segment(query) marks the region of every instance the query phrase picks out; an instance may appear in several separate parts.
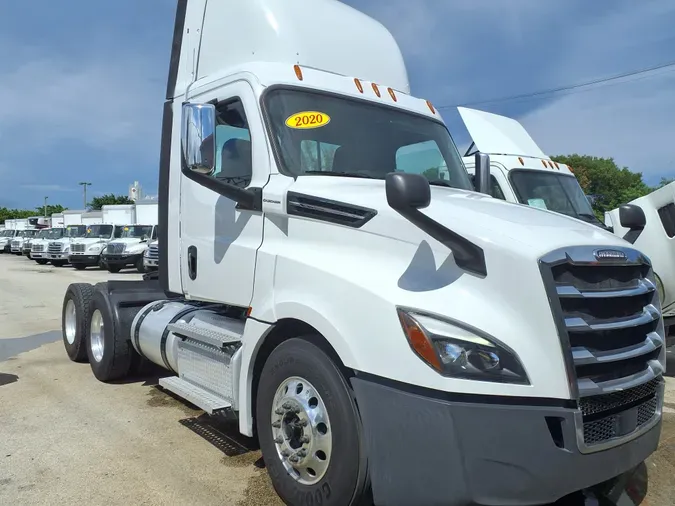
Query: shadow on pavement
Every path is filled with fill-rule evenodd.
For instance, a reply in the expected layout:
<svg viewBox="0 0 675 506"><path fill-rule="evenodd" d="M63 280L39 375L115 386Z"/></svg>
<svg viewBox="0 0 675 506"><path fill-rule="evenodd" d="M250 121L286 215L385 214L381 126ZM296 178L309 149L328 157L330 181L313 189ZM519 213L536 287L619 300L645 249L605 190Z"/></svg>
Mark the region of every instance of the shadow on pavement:
<svg viewBox="0 0 675 506"><path fill-rule="evenodd" d="M36 349L45 344L56 342L61 339L61 330L57 330L19 338L4 339L0 339L0 362L4 361L22 353Z"/></svg>

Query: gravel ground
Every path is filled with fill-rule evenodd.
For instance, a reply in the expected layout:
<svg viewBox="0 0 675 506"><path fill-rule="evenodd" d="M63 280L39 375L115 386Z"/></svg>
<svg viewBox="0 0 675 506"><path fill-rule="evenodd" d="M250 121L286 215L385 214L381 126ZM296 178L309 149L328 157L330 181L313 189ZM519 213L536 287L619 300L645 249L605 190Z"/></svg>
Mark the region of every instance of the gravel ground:
<svg viewBox="0 0 675 506"><path fill-rule="evenodd" d="M282 504L272 489L254 441L240 436L232 422L209 419L199 410L156 388L159 371L153 376L133 379L115 384L105 384L95 380L88 365L69 362L61 343L60 324L62 298L68 283L80 281L93 283L108 279L139 279L140 275L131 271L113 275L97 269L82 271L38 265L28 259L0 254L0 504L5 505L183 505L277 506ZM649 459L642 471L646 476L642 487L648 495L642 504L653 506L675 505L675 379L668 378L665 420L659 451ZM675 355L671 351L668 366L669 374L675 373Z"/></svg>

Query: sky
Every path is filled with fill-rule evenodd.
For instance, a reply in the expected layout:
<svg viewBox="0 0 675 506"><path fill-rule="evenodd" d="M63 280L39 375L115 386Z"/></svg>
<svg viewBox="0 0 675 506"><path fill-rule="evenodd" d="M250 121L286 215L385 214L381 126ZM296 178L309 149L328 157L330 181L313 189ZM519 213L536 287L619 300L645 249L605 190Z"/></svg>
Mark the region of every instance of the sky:
<svg viewBox="0 0 675 506"><path fill-rule="evenodd" d="M498 99L596 80L675 61L675 3L671 0L599 0L344 0L383 23L399 41L407 66L413 95L431 100L440 110L458 146L463 149L471 142L455 108L459 104L519 119L546 154L584 154L614 158L618 164L642 173L647 184L657 184L661 177L675 177L675 66L594 86L522 99L494 101ZM91 182L88 197L109 193L127 194L129 185L138 180L147 194L156 194L162 105L164 99L176 0L118 0L114 2L23 0L3 3L0 26L0 206L34 208L47 196L50 203L81 209L83 201L81 181Z"/></svg>

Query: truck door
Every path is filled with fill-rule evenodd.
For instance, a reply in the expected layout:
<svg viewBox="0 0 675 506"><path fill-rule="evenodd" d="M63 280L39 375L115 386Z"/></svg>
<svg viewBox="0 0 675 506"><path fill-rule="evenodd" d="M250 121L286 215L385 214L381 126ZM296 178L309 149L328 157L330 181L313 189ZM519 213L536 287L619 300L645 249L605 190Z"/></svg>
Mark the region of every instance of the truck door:
<svg viewBox="0 0 675 506"><path fill-rule="evenodd" d="M252 298L257 248L261 245L263 236L263 216L261 211L243 210L233 201L185 177L181 177L180 209L181 231L181 281L184 293L187 298L219 302L247 308ZM211 102L216 106L215 142L216 146L216 169L211 176L243 188L264 186L269 178L269 159L262 122L253 91L246 81L238 81L214 89L212 84L194 89L188 101L204 103Z"/></svg>

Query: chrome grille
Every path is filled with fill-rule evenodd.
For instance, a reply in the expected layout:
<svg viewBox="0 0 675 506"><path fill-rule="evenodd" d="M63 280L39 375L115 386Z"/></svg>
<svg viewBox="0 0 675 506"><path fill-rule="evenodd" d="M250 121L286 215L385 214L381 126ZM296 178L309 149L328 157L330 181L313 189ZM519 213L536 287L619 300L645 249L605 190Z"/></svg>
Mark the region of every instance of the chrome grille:
<svg viewBox="0 0 675 506"><path fill-rule="evenodd" d="M13 248L19 248L21 245L21 241L19 240L12 240L11 243L10 247Z"/></svg>
<svg viewBox="0 0 675 506"><path fill-rule="evenodd" d="M50 242L48 246L48 252L51 254L57 254L62 253L64 244L57 242Z"/></svg>
<svg viewBox="0 0 675 506"><path fill-rule="evenodd" d="M72 244L71 247L71 252L76 253L84 253L86 250L86 244Z"/></svg>
<svg viewBox="0 0 675 506"><path fill-rule="evenodd" d="M125 248L125 244L121 243L109 243L106 249L106 253L109 254L116 255L124 253Z"/></svg>
<svg viewBox="0 0 675 506"><path fill-rule="evenodd" d="M44 252L45 246L44 248L44 244L36 244L31 246L31 251L36 253L40 253Z"/></svg>
<svg viewBox="0 0 675 506"><path fill-rule="evenodd" d="M150 245L148 249L147 258L153 260L158 260L159 256L158 247L158 245Z"/></svg>
<svg viewBox="0 0 675 506"><path fill-rule="evenodd" d="M558 328L571 385L576 392L580 410L584 445L592 452L593 446L603 443L621 442L622 438L634 433L660 413L660 394L665 366L664 331L657 292L651 267L648 260L635 249L615 247L606 249L623 253L618 257L595 255L595 248L575 248L551 253L541 260L541 269Z"/></svg>

